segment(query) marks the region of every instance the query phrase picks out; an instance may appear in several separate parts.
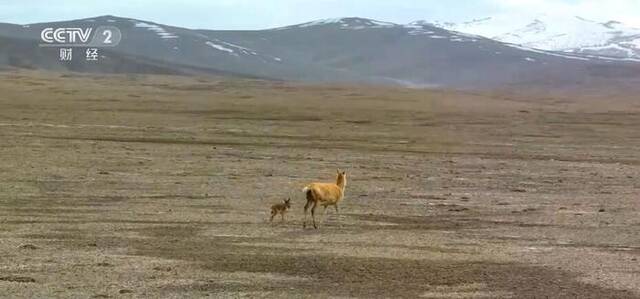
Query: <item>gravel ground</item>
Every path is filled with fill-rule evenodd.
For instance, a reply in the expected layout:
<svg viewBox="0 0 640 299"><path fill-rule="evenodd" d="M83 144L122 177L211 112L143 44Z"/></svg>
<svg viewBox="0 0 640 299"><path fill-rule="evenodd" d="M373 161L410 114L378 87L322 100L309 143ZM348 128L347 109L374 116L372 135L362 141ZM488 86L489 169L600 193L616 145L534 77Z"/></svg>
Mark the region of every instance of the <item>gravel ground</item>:
<svg viewBox="0 0 640 299"><path fill-rule="evenodd" d="M20 71L0 73L0 250L0 296L47 298L319 297L530 298L640 298L640 221L638 196L640 172L640 106L631 96L560 93L430 91L362 86L310 86L237 79L148 76L98 76ZM336 167L347 171L348 183L340 215L330 208L319 230L301 228L305 198L300 189L308 182L334 180ZM293 205L286 223L268 222L271 205L291 196Z"/></svg>

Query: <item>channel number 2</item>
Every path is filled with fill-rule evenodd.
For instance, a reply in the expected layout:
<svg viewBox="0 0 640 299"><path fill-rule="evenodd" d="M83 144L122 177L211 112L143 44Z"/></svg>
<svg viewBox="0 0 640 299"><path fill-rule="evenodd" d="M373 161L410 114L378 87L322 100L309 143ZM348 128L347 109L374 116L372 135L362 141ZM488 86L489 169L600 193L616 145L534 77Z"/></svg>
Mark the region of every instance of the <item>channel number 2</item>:
<svg viewBox="0 0 640 299"><path fill-rule="evenodd" d="M106 37L105 38L103 42L105 44L112 44L112 31L110 30L107 30L103 31L102 35Z"/></svg>

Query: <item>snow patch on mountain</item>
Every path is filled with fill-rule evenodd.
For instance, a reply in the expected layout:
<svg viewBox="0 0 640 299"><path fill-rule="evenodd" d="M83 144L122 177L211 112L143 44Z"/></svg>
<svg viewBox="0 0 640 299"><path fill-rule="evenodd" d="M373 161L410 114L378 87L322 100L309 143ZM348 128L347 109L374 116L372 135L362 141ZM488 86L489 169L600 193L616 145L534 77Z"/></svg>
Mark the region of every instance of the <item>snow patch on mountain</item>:
<svg viewBox="0 0 640 299"><path fill-rule="evenodd" d="M235 54L235 51L229 48L227 48L221 45L217 44L214 43L210 41L206 41L205 44L212 47L213 48L217 50L226 52L230 53Z"/></svg>
<svg viewBox="0 0 640 299"><path fill-rule="evenodd" d="M216 39L214 39L214 41L219 42L227 46L234 48L243 54L248 55L258 55L258 53L252 49L248 48L242 46L227 42Z"/></svg>
<svg viewBox="0 0 640 299"><path fill-rule="evenodd" d="M305 23L297 25L294 26L297 27L302 28L315 26L332 24L341 23L341 19L339 18L330 18L326 19L322 19Z"/></svg>
<svg viewBox="0 0 640 299"><path fill-rule="evenodd" d="M515 44L504 44L507 45L507 46L521 50L532 52L540 54L558 57L576 60L588 61L592 59L590 59L585 57L578 56L566 55L555 52L550 52L536 49L530 48Z"/></svg>
<svg viewBox="0 0 640 299"><path fill-rule="evenodd" d="M437 30L441 32L436 33L431 25L423 21L416 21L403 26L404 28L410 30L406 33L413 36L425 36L431 38L440 39L444 39L449 38L450 41L455 42L475 42L480 37L474 35L457 32L446 32L439 30ZM446 34L448 36L443 36Z"/></svg>
<svg viewBox="0 0 640 299"><path fill-rule="evenodd" d="M545 13L528 18L513 18L513 16L497 16L478 19L460 23L444 22L435 22L429 23L425 21L414 22L409 24L430 24L444 29L488 37L502 42L521 45L525 47L551 51L558 51L570 53L580 53L587 52L592 54L622 58L640 58L640 29L630 27L616 21L599 22L576 16L552 16Z"/></svg>
<svg viewBox="0 0 640 299"><path fill-rule="evenodd" d="M259 55L255 50L231 43L214 38L205 42L205 44L217 50L229 53L237 56L238 54L249 55Z"/></svg>
<svg viewBox="0 0 640 299"><path fill-rule="evenodd" d="M435 32L430 29L420 22L413 22L403 26L408 29L409 29L408 34L411 35L428 35L435 34Z"/></svg>
<svg viewBox="0 0 640 299"><path fill-rule="evenodd" d="M640 38L637 38L637 39L627 42L621 42L621 44L631 46L635 48L640 50Z"/></svg>
<svg viewBox="0 0 640 299"><path fill-rule="evenodd" d="M374 28L390 28L399 26L399 25L392 23L363 18L350 17L346 18L333 18L317 20L309 22L296 25L272 29L275 30L280 30L296 28L304 28L320 26L325 26L329 25L334 26L339 26L340 29L354 30L358 30Z"/></svg>
<svg viewBox="0 0 640 299"><path fill-rule="evenodd" d="M153 32L161 38L164 39L174 39L179 38L178 36L174 34L169 32L161 26L153 24L143 22L135 21L132 20L137 28L145 28L149 31Z"/></svg>
<svg viewBox="0 0 640 299"><path fill-rule="evenodd" d="M621 46L617 44L609 44L609 45L589 47L583 47L573 52L584 53L603 54L609 56L632 57L636 54L633 49Z"/></svg>
<svg viewBox="0 0 640 299"><path fill-rule="evenodd" d="M372 28L390 28L398 26L398 25L391 23L373 20L369 19L355 18L343 18L340 22L340 28L345 29L358 30Z"/></svg>
<svg viewBox="0 0 640 299"><path fill-rule="evenodd" d="M269 55L261 54L256 51L252 49L215 38L205 40L205 44L209 46L218 51L226 53L233 56L240 57L240 55L244 55L244 57L257 57L264 62L271 60L282 63L283 59L279 57Z"/></svg>

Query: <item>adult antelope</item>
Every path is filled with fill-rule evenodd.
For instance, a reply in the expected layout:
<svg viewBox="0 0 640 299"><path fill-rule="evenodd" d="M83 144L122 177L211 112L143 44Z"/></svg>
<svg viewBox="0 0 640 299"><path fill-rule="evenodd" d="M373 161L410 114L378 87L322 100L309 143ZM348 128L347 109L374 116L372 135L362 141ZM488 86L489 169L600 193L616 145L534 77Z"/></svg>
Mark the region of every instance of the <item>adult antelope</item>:
<svg viewBox="0 0 640 299"><path fill-rule="evenodd" d="M307 202L304 207L304 217L303 228L306 228L307 216L308 209L311 205L311 211L314 228L318 228L316 223L315 214L316 207L320 204L324 207L323 219L326 212L327 206L333 205L335 207L336 213L339 213L338 203L343 199L346 185L347 183L346 172L338 170L337 175L336 183L312 183L304 187L302 190L306 195Z"/></svg>

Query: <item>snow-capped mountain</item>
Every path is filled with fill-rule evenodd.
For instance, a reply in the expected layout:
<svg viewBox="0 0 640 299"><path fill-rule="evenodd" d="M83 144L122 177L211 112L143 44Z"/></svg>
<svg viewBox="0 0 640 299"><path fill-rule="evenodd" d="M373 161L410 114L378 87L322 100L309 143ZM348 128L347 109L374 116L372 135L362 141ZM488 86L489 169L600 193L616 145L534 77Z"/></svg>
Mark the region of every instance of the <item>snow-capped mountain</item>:
<svg viewBox="0 0 640 299"><path fill-rule="evenodd" d="M369 19L353 17L348 17L344 18L336 18L322 19L304 23L295 25L277 28L272 30L280 30L296 28L301 28L318 26L327 25L338 25L341 29L358 30L362 29L381 28L387 28L400 26L393 23L380 21Z"/></svg>
<svg viewBox="0 0 640 299"><path fill-rule="evenodd" d="M444 29L422 22L403 25L356 17L320 20L268 30L195 30L142 20L109 16L102 16L87 19L24 25L0 24L0 67L13 67L105 73L217 74L268 79L320 82L380 83L419 87L493 88L516 85L541 86L572 86L597 82L624 82L640 79L640 63L633 61L620 61L571 53L545 51L502 42L480 36ZM117 46L99 49L101 57L99 63L78 57L72 61L61 61L58 48L39 46L43 28L91 28L99 26L116 26L122 33L122 41ZM76 55L82 56L84 48L75 48Z"/></svg>
<svg viewBox="0 0 640 299"><path fill-rule="evenodd" d="M640 28L634 28L615 21L608 21L602 22L591 20L577 16L553 16L545 14L542 14L527 18L515 18L511 16L499 16L483 18L461 23L443 22L433 22L434 25L445 29L484 36L503 42L516 44L531 48L553 51L612 57L640 59Z"/></svg>

